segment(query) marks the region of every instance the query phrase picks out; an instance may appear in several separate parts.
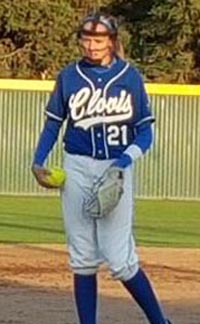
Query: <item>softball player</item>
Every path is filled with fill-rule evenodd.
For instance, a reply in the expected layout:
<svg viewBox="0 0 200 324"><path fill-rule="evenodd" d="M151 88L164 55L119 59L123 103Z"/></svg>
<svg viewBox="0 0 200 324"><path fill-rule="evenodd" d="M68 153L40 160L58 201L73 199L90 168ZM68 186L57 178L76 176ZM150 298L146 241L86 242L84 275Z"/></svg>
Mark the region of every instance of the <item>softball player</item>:
<svg viewBox="0 0 200 324"><path fill-rule="evenodd" d="M78 34L79 41L83 56L81 60L70 64L62 69L58 76L55 88L46 107L47 118L35 152L32 170L39 184L43 186L48 186L45 182L45 177L48 171L43 165L56 140L63 121L67 118L67 127L63 138L64 146L64 168L67 173L67 181L62 191L62 201L65 229L67 233L70 262L74 275L74 291L78 317L80 324L97 324L97 273L99 265L105 262L108 266L114 278L120 280L124 286L142 309L150 324L171 324L165 317L149 281L140 266L132 231L133 201L133 184L132 177L135 160L142 156L150 147L152 140L152 133L151 124L154 120L151 114L147 97L141 76L137 70L117 54L118 43L116 22L112 17L99 14L94 14L86 17L83 21ZM90 196L92 189L107 169L114 166L122 170L124 175L123 194L116 208L103 218L95 219L85 213L84 205Z"/></svg>

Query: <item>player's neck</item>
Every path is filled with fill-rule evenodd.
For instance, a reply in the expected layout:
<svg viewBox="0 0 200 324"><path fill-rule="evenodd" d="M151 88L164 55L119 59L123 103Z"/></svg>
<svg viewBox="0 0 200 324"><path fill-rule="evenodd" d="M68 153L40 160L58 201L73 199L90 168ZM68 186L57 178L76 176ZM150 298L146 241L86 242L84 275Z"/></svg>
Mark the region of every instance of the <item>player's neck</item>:
<svg viewBox="0 0 200 324"><path fill-rule="evenodd" d="M112 65L114 58L114 56L109 56L111 55L107 56L104 58L102 60L100 64L102 66L106 67L110 67Z"/></svg>

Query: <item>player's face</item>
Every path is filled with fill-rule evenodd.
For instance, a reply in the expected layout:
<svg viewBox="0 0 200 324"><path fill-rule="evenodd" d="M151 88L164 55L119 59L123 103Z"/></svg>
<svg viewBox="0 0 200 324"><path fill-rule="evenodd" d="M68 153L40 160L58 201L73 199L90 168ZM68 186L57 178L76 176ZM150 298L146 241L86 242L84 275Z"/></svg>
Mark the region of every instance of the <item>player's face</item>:
<svg viewBox="0 0 200 324"><path fill-rule="evenodd" d="M83 55L93 62L98 62L101 64L108 64L112 60L113 46L113 42L110 37L109 35L84 35L84 34L81 36L80 43L83 53ZM103 25L101 24L97 24L95 31L96 33L100 32L101 33L107 32L107 28ZM84 29L85 30L91 31L93 27L91 22L89 22L85 24Z"/></svg>

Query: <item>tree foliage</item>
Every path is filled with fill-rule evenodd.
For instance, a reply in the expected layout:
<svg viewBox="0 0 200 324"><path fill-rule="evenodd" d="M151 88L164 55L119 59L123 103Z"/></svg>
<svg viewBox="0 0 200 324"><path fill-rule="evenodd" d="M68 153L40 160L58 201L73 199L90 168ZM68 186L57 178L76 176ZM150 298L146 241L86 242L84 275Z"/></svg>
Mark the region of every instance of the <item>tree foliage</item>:
<svg viewBox="0 0 200 324"><path fill-rule="evenodd" d="M79 53L76 37L76 31L81 18L89 11L100 8L117 16L121 23L120 32L125 48L127 58L135 64L144 74L146 81L157 82L200 83L200 0L98 0L94 1L88 0L15 0L5 0L0 3L0 77L25 78L54 78L58 70L67 63L77 58Z"/></svg>
<svg viewBox="0 0 200 324"><path fill-rule="evenodd" d="M5 76L14 77L22 77L39 78L53 76L60 67L75 57L77 53L76 48L76 41L73 37L77 22L76 20L77 16L70 4L63 0L51 0L47 1L39 0L28 0L24 1L18 0L5 0L0 6L1 27L0 28L0 59L1 68Z"/></svg>
<svg viewBox="0 0 200 324"><path fill-rule="evenodd" d="M123 16L126 27L130 34L130 40L128 46L128 54L133 61L143 72L147 80L159 82L167 82L190 83L200 82L200 4L198 0L144 0L121 0L117 2L115 0L109 4L110 10L112 7L116 16Z"/></svg>

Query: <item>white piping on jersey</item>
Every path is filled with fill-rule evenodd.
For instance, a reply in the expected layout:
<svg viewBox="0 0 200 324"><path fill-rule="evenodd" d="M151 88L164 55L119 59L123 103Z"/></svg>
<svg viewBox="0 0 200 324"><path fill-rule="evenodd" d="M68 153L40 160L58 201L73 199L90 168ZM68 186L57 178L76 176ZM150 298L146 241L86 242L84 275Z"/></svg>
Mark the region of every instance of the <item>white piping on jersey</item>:
<svg viewBox="0 0 200 324"><path fill-rule="evenodd" d="M91 127L91 133L92 147L93 148L92 151L92 157L95 157L96 147L95 142L94 131L94 127Z"/></svg>
<svg viewBox="0 0 200 324"><path fill-rule="evenodd" d="M48 111L45 112L45 114L50 117L51 117L56 120L61 121L62 121L64 120L60 117L59 117L56 115Z"/></svg>
<svg viewBox="0 0 200 324"><path fill-rule="evenodd" d="M124 68L116 75L111 79L109 81L105 86L103 90L103 96L106 97L106 94L108 89L112 83L113 83L125 73L128 68L130 64L127 62ZM88 82L91 87L93 94L95 93L95 86L93 82L82 72L78 64L79 63L76 63L76 67L77 71L82 77L84 79ZM103 139L105 151L106 158L108 159L109 157L108 147L106 139L106 130L105 123L103 123ZM95 144L94 133L94 129L92 126L91 130L91 134L92 142L93 149L92 156L95 157L96 146Z"/></svg>
<svg viewBox="0 0 200 324"><path fill-rule="evenodd" d="M76 67L77 71L82 77L84 79L89 83L92 89L93 93L95 92L95 86L93 82L82 72L78 64L79 63L76 63Z"/></svg>
<svg viewBox="0 0 200 324"><path fill-rule="evenodd" d="M146 117L142 119L134 125L137 126L135 127L139 126L147 121L149 121L154 122L155 118L151 116L147 116L149 117Z"/></svg>
<svg viewBox="0 0 200 324"><path fill-rule="evenodd" d="M125 67L116 75L111 79L110 80L106 85L103 91L104 96L105 95L110 85L114 82L125 73L125 72L128 68L129 67L129 63L126 63Z"/></svg>
<svg viewBox="0 0 200 324"><path fill-rule="evenodd" d="M91 89L94 95L95 90L95 86L93 82L82 72L78 64L79 63L76 63L76 67L77 71L81 76L82 78L88 82L91 87ZM92 148L92 157L95 157L96 148L94 136L94 127L91 127L91 132Z"/></svg>
<svg viewBox="0 0 200 324"><path fill-rule="evenodd" d="M125 67L116 75L111 79L109 81L106 85L103 90L103 96L106 97L106 94L108 89L112 83L113 83L120 77L125 73L129 66L129 63L126 63ZM104 137L103 135L104 143L106 157L108 160L109 156L108 147L106 139L106 131L105 122L103 125L103 129Z"/></svg>
<svg viewBox="0 0 200 324"><path fill-rule="evenodd" d="M108 160L109 156L108 147L106 139L106 127L104 122L103 124L103 137L105 152L106 157Z"/></svg>

